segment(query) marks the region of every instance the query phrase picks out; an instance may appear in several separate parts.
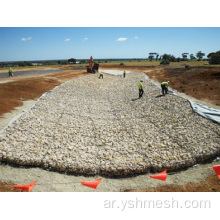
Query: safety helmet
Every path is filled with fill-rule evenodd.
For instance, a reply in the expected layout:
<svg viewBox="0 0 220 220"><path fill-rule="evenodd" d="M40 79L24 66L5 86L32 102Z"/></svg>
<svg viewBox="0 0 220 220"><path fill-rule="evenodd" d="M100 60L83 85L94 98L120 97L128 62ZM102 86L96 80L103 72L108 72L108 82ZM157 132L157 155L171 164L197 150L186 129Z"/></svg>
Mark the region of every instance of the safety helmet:
<svg viewBox="0 0 220 220"><path fill-rule="evenodd" d="M143 80L140 80L140 82L143 82Z"/></svg>
<svg viewBox="0 0 220 220"><path fill-rule="evenodd" d="M167 81L167 83L170 83L170 81Z"/></svg>

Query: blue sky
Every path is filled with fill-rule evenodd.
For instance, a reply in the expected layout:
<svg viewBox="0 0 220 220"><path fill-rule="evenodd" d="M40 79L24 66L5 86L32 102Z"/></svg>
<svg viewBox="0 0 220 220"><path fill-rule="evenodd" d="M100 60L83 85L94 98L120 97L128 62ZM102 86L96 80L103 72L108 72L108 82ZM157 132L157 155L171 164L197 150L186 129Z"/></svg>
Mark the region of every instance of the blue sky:
<svg viewBox="0 0 220 220"><path fill-rule="evenodd" d="M87 59L92 55L94 59L103 58L144 58L148 57L150 52L156 52L161 55L165 53L171 54L177 57L181 57L181 54L185 52L195 54L200 50L207 55L211 52L215 52L220 50L220 27L133 27L40 27L0 27L0 61L20 61L58 59L68 59L72 57L78 59Z"/></svg>

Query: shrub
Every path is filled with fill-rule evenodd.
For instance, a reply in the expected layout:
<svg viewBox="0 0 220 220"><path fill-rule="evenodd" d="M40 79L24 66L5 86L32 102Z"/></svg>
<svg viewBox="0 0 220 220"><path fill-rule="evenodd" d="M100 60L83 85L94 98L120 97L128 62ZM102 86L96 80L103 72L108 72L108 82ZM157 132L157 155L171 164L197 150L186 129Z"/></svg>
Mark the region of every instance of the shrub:
<svg viewBox="0 0 220 220"><path fill-rule="evenodd" d="M169 65L170 63L170 61L166 59L164 59L159 63L162 65Z"/></svg>
<svg viewBox="0 0 220 220"><path fill-rule="evenodd" d="M220 51L216 51L218 52L213 52L207 55L209 56L207 56L209 59L209 63L212 64L220 64Z"/></svg>
<svg viewBox="0 0 220 220"><path fill-rule="evenodd" d="M220 55L213 55L209 61L210 64L220 64Z"/></svg>

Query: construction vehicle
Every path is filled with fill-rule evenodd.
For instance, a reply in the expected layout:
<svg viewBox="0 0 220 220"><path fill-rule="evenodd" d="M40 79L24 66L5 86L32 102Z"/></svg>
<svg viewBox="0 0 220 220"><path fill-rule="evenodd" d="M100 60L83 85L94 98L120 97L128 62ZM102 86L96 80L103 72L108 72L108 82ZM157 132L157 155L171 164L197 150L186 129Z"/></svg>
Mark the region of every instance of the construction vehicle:
<svg viewBox="0 0 220 220"><path fill-rule="evenodd" d="M94 63L93 58L92 56L90 57L89 66L86 66L88 74L89 73L94 73L98 72L99 66L99 64L98 63Z"/></svg>

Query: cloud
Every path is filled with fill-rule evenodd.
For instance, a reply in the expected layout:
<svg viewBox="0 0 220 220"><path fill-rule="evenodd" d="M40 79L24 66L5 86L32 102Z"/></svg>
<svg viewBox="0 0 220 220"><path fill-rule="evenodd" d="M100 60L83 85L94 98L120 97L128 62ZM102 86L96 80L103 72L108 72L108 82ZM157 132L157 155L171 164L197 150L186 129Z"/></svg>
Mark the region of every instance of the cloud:
<svg viewBox="0 0 220 220"><path fill-rule="evenodd" d="M135 36L134 39L138 39L138 36Z"/></svg>
<svg viewBox="0 0 220 220"><path fill-rule="evenodd" d="M86 37L82 40L85 41L89 39Z"/></svg>
<svg viewBox="0 0 220 220"><path fill-rule="evenodd" d="M70 38L68 38L63 41L67 41L66 42L70 41Z"/></svg>
<svg viewBox="0 0 220 220"><path fill-rule="evenodd" d="M123 42L121 41L125 41L129 38L119 38L115 41Z"/></svg>
<svg viewBox="0 0 220 220"><path fill-rule="evenodd" d="M22 38L21 41L28 41L32 39L33 38L30 37L26 38Z"/></svg>

